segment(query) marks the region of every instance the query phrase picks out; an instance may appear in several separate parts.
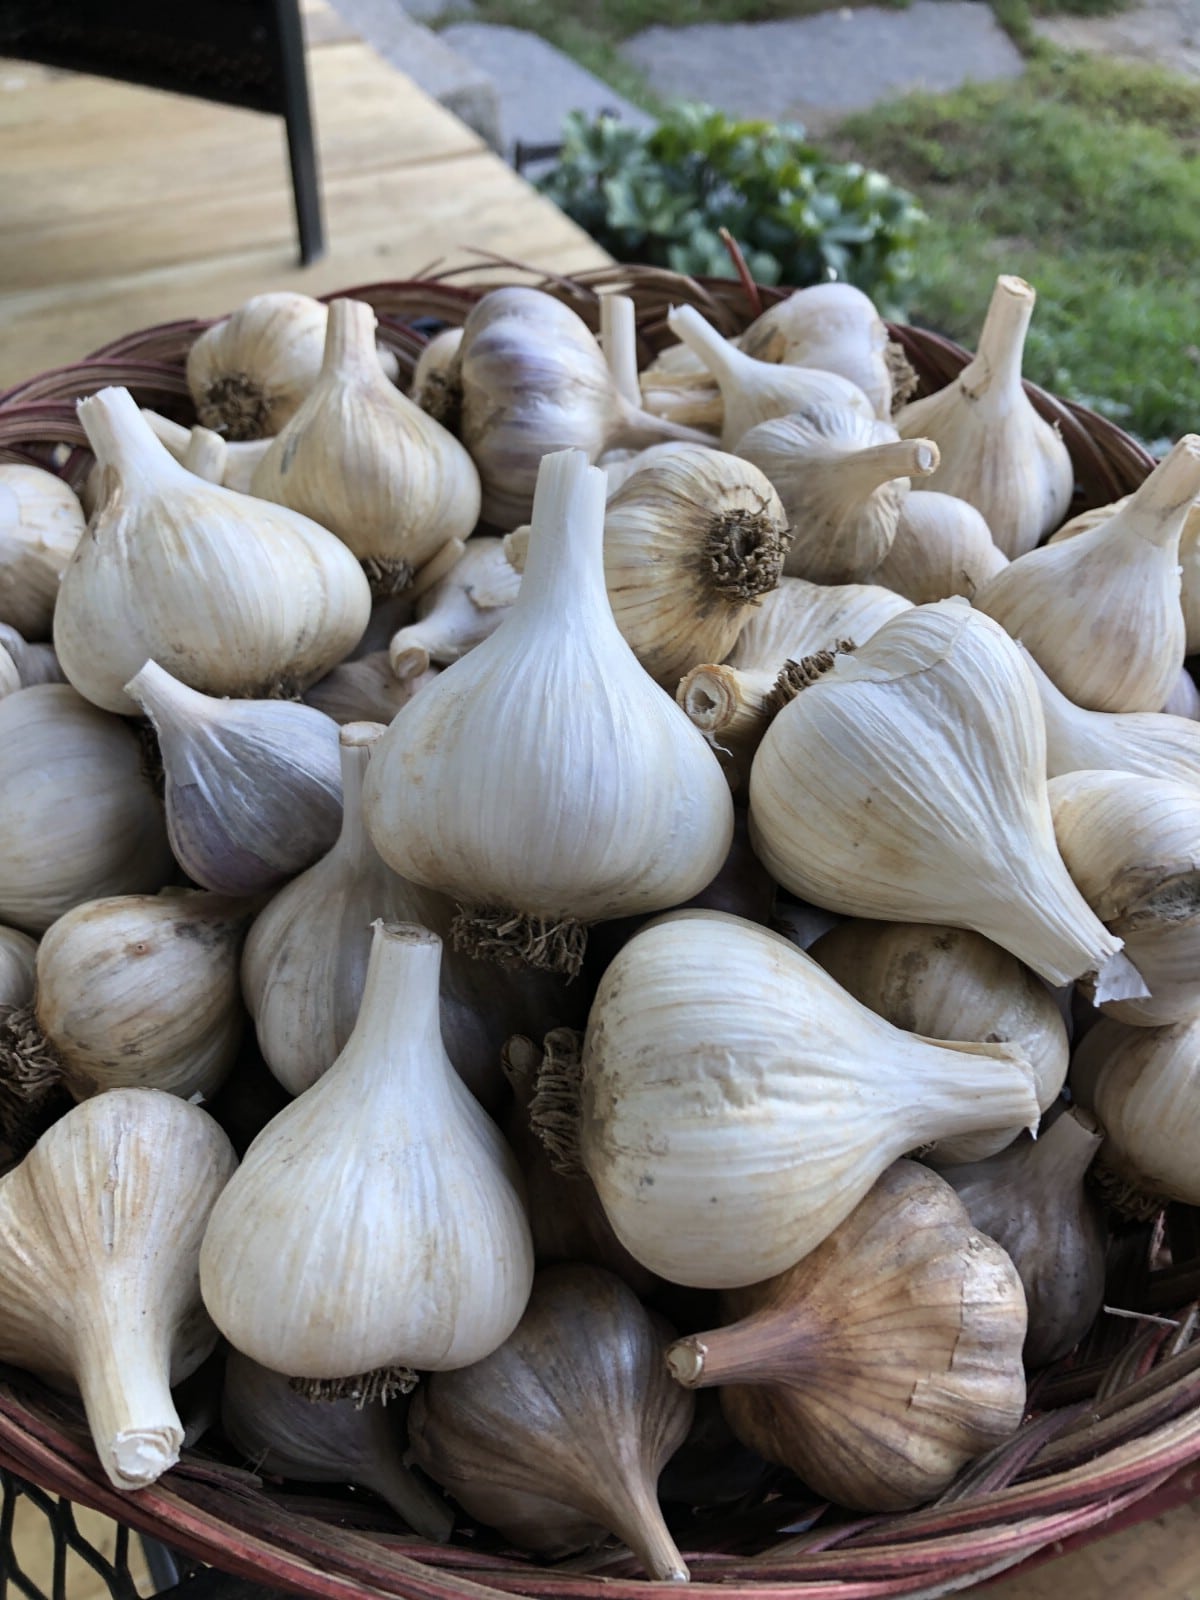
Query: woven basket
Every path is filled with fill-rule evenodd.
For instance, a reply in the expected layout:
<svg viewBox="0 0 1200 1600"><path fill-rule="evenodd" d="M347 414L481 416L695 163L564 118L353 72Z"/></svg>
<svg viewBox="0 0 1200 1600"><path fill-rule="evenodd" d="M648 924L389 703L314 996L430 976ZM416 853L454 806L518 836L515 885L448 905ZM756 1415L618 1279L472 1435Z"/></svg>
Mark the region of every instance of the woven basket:
<svg viewBox="0 0 1200 1600"><path fill-rule="evenodd" d="M1117 1233L1110 1262L1106 1302L1134 1316L1104 1315L1073 1356L1031 1382L1027 1421L1007 1444L975 1463L934 1506L902 1515L857 1519L815 1503L787 1473L776 1473L738 1503L716 1510L668 1508L696 1587L719 1585L722 1600L758 1600L760 1594L808 1600L875 1600L875 1596L941 1596L1004 1570L1035 1553L1150 1514L1200 1491L1200 1313L1200 1211L1171 1206L1161 1217ZM465 1522L447 1547L417 1541L370 1495L320 1493L266 1480L239 1467L210 1435L156 1486L131 1496L114 1492L101 1472L76 1408L22 1373L0 1367L0 1464L42 1487L103 1511L178 1550L259 1583L317 1596L405 1596L412 1600L475 1600L511 1593L565 1600L633 1599L654 1592L626 1551L610 1548L549 1566L511 1550L486 1530ZM137 399L185 422L193 419L182 368L187 349L205 322L176 322L125 337L80 364L43 374L0 395L0 458L34 460L80 485L90 463L73 401L108 384L126 385ZM643 357L669 343L664 314L671 304L693 303L724 333L735 334L784 291L737 280L694 280L652 268L611 268L568 280L493 261L569 302L595 328L599 290L620 288L635 297ZM1152 467L1152 459L1112 423L1027 385L1038 411L1059 425L1077 468L1077 511L1130 493ZM444 275L419 281L375 284L344 291L375 306L384 340L408 372L424 340L409 324L427 317L458 325L487 286ZM967 352L935 335L905 326L893 328L925 393L942 386L966 363Z"/></svg>

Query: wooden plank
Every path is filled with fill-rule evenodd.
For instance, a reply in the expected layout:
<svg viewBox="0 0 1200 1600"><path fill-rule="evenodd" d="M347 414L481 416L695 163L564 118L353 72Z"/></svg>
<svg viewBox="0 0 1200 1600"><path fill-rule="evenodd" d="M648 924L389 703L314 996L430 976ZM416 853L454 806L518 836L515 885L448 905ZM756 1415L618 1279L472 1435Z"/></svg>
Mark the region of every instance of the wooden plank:
<svg viewBox="0 0 1200 1600"><path fill-rule="evenodd" d="M1027 1572L1016 1572L965 1592L982 1600L1099 1600L1112 1596L1127 1596L1131 1600L1200 1600L1200 1505L1192 1503L1114 1534Z"/></svg>

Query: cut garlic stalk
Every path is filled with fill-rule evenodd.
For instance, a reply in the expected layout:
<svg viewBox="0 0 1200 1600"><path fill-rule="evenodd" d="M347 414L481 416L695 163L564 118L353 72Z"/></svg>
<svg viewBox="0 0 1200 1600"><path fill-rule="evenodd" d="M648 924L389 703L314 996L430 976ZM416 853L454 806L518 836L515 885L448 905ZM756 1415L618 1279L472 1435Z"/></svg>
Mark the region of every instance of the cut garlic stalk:
<svg viewBox="0 0 1200 1600"><path fill-rule="evenodd" d="M441 578L425 590L417 604L417 619L393 635L387 656L396 679L408 680L420 677L434 664L449 665L490 636L501 623L516 598L520 582L519 574L508 560L501 539L480 536L469 541L457 563Z"/></svg>

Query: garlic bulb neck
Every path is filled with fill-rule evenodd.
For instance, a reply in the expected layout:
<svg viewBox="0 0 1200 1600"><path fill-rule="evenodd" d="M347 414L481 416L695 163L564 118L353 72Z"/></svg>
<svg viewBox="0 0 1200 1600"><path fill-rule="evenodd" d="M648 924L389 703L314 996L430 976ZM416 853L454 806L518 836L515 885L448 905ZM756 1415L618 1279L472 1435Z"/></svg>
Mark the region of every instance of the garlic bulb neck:
<svg viewBox="0 0 1200 1600"><path fill-rule="evenodd" d="M1200 435L1189 434L1179 439L1167 456L1109 520L1078 536L1092 547L1137 539L1162 549L1176 552L1190 511L1200 492Z"/></svg>
<svg viewBox="0 0 1200 1600"><path fill-rule="evenodd" d="M695 668L680 682L676 698L692 722L707 736L724 740L747 736L757 731L760 736L769 718L766 703L776 685L778 673L771 671L742 670L725 664L704 664Z"/></svg>
<svg viewBox="0 0 1200 1600"><path fill-rule="evenodd" d="M172 479L183 481L185 469L158 438L127 389L108 387L78 402L77 411L99 465L114 468L120 477L147 481L152 478L168 484Z"/></svg>
<svg viewBox="0 0 1200 1600"><path fill-rule="evenodd" d="M1075 1105L1071 1110L1058 1117L1028 1146L1027 1163L1030 1167L1052 1170L1063 1184L1081 1182L1104 1139L1104 1130L1090 1112Z"/></svg>
<svg viewBox="0 0 1200 1600"><path fill-rule="evenodd" d="M513 617L534 619L549 612L572 616L573 625L603 628L616 638L620 637L613 621L604 580L603 547L606 482L602 473L588 469L584 458L574 450L547 458L536 484L530 534L519 593L512 609Z"/></svg>
<svg viewBox="0 0 1200 1600"><path fill-rule="evenodd" d="M377 382L392 390L379 364L374 336L377 320L374 311L368 303L343 298L330 302L321 370L322 377L353 377L356 382Z"/></svg>
<svg viewBox="0 0 1200 1600"><path fill-rule="evenodd" d="M191 429L181 463L188 471L211 482L220 484L224 481L228 464L228 445L221 436L209 429L199 426Z"/></svg>
<svg viewBox="0 0 1200 1600"><path fill-rule="evenodd" d="M377 1026L387 1033L402 1031L412 1045L399 1059L389 1060L382 1056L368 1058L372 1067L386 1070L395 1082L396 1072L419 1074L427 1052L442 1052L439 1009L439 979L442 951L441 939L427 930L413 925L388 925L379 920L373 925L378 932L371 949L360 1012L371 1016Z"/></svg>
<svg viewBox="0 0 1200 1600"><path fill-rule="evenodd" d="M980 403L984 411L1004 412L1013 391L1021 388L1024 346L1036 299L1035 291L1017 276L1003 275L998 278L979 338L975 356L958 378L966 398Z"/></svg>
<svg viewBox="0 0 1200 1600"><path fill-rule="evenodd" d="M115 1316L100 1323L81 1318L77 1381L93 1439L107 1442L106 1471L119 1488L136 1489L152 1483L177 1462L184 1432L170 1391L170 1330L156 1317L147 1318L149 1325L133 1326L125 1320Z"/></svg>
<svg viewBox="0 0 1200 1600"><path fill-rule="evenodd" d="M821 464L821 470L828 475L832 484L848 503L865 500L883 486L897 479L909 477L927 477L936 470L940 457L937 445L930 439L897 439L834 456Z"/></svg>
<svg viewBox="0 0 1200 1600"><path fill-rule="evenodd" d="M803 1312L793 1311L785 1318L766 1310L715 1330L679 1340L666 1351L667 1366L673 1377L687 1389L708 1388L728 1384L769 1384L786 1379L804 1364Z"/></svg>

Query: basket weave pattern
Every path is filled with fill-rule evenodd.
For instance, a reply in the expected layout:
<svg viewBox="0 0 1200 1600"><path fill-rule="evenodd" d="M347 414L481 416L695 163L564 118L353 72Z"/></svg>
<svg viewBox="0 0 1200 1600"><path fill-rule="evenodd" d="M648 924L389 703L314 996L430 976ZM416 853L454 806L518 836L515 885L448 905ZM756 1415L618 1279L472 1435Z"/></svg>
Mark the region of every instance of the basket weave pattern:
<svg viewBox="0 0 1200 1600"><path fill-rule="evenodd" d="M696 1586L719 1585L723 1600L758 1600L763 1594L807 1600L861 1600L942 1595L1003 1570L1032 1553L1200 1491L1200 1251L1200 1211L1171 1206L1156 1222L1129 1227L1114 1240L1106 1302L1138 1316L1103 1315L1076 1353L1031 1382L1028 1420L1009 1442L974 1464L934 1506L902 1515L861 1519L825 1512L781 1473L745 1502L672 1520ZM152 1488L128 1496L111 1489L98 1464L77 1408L22 1373L0 1367L0 1464L45 1488L97 1509L184 1552L257 1582L322 1597L405 1596L413 1600L476 1600L513 1593L559 1600L631 1599L654 1592L627 1553L610 1548L551 1567L519 1554L470 1524L446 1547L417 1540L371 1498L301 1492L230 1464L203 1444ZM187 320L128 335L79 364L40 375L0 395L0 457L50 466L78 487L92 463L73 403L107 384L125 385L140 402L186 423L195 420L182 371L187 348L207 323ZM635 297L642 358L670 343L664 315L672 304L692 303L725 334L736 334L784 292L736 280L691 280L659 269L615 267L572 279L545 278L513 263L496 263L563 298L596 328L599 290L619 288ZM1079 489L1072 513L1130 493L1152 468L1152 458L1112 423L1028 385L1037 408L1060 427L1075 464ZM447 275L418 281L368 285L343 292L372 304L380 319L380 340L394 349L407 375L424 341L408 324L422 317L459 325L486 287ZM969 359L959 346L921 329L893 327L925 394L947 383Z"/></svg>

